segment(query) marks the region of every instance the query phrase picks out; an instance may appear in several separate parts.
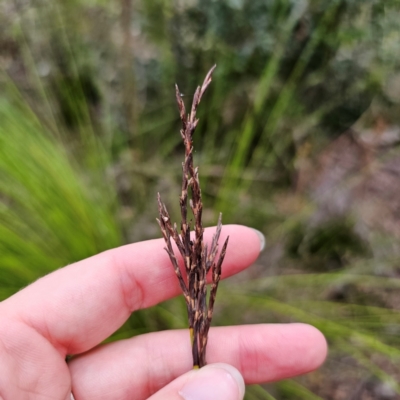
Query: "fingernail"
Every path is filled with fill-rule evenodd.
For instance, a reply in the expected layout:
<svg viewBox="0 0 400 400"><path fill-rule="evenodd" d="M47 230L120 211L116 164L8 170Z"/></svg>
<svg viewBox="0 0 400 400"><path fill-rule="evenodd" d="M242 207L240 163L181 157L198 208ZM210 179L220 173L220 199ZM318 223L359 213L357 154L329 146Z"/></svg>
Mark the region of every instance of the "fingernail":
<svg viewBox="0 0 400 400"><path fill-rule="evenodd" d="M185 400L209 400L213 399L236 400L243 400L245 389L243 378L237 369L227 364L213 364L204 367L197 371L194 371L190 379L185 384L179 392L180 396Z"/></svg>
<svg viewBox="0 0 400 400"><path fill-rule="evenodd" d="M258 230L251 228L258 236L260 241L260 252L262 252L264 250L266 242L264 234Z"/></svg>

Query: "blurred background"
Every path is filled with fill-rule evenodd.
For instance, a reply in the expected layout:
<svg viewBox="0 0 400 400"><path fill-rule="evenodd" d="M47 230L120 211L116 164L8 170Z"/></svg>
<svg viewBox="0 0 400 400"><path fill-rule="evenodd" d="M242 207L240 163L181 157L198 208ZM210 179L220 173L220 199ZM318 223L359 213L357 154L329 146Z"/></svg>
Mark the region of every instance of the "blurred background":
<svg viewBox="0 0 400 400"><path fill-rule="evenodd" d="M221 284L213 325L300 321L313 324L326 335L331 351L324 368L306 376L267 385L248 387L246 399L326 399L339 400L400 399L400 137L400 0L145 0L1 0L0 7L0 296L2 300L45 273L107 249L140 240L158 237L156 192L161 192L175 221L179 221L178 197L180 192L182 149L173 85L176 81L188 101L212 64L217 63L214 79L200 108L200 122L195 141L195 163L199 166L205 206L205 225L215 225L219 211L223 211L223 222L245 224L261 230L267 237L266 251L248 271ZM133 315L110 341L156 330L187 327L186 308L181 297Z"/></svg>

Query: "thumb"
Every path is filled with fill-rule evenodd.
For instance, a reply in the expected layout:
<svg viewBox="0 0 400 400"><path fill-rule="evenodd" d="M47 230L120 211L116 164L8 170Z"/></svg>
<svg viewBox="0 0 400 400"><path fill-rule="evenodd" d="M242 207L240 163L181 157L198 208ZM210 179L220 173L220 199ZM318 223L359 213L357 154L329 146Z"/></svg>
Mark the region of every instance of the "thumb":
<svg viewBox="0 0 400 400"><path fill-rule="evenodd" d="M243 377L237 369L227 364L218 363L208 365L198 370L193 370L181 376L172 382L148 399L149 400L229 400L243 400L245 389Z"/></svg>

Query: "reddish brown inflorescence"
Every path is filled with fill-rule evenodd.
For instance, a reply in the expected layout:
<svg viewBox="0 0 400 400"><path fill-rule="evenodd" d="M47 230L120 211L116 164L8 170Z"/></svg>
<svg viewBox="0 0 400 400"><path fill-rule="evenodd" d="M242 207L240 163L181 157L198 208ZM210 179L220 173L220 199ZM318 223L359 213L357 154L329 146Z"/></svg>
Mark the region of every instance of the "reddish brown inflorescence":
<svg viewBox="0 0 400 400"><path fill-rule="evenodd" d="M190 113L186 114L185 106L177 84L176 86L176 96L182 124L181 135L185 148L185 158L182 164L182 190L180 198L181 224L179 233L176 224L172 225L166 206L162 202L158 193L159 217L158 222L166 244L166 249L180 284L187 306L194 368L200 368L206 364L206 348L218 285L221 275L221 267L224 259L229 237L225 242L217 259L218 243L222 226L220 214L217 227L210 246L204 243L203 237L204 229L202 223L202 201L198 169L193 167L193 135L199 120L196 117L197 108L205 91L211 82L213 72L216 66L213 66L206 76L202 85L198 87L194 95ZM191 229L187 219L188 190L192 196L189 202L194 218L194 238L190 234ZM175 243L184 263L185 278L181 271L178 260L173 250L171 238ZM211 286L209 299L207 303L207 283L206 278L209 271L211 271Z"/></svg>

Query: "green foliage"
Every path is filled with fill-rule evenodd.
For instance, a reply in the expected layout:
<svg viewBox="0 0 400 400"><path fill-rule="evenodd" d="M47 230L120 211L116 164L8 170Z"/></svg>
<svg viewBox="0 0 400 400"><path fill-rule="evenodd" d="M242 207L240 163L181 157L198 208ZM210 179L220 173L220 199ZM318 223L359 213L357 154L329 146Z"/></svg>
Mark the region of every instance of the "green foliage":
<svg viewBox="0 0 400 400"><path fill-rule="evenodd" d="M100 182L99 178L79 168L61 144L47 133L45 129L26 106L15 104L3 98L0 104L0 191L1 195L0 202L0 245L2 256L0 284L14 291L42 275L62 266L116 246L122 243L121 234L115 215L115 196L113 187Z"/></svg>
<svg viewBox="0 0 400 400"><path fill-rule="evenodd" d="M317 396L301 385L295 381L291 380L292 381L283 381L278 384L278 389L279 399L285 400L289 400L294 398L308 400L322 400L322 397Z"/></svg>
<svg viewBox="0 0 400 400"><path fill-rule="evenodd" d="M321 272L344 266L349 258L356 256L364 256L368 254L368 249L367 244L354 230L353 223L347 218L337 217L312 227L308 227L302 224L296 225L290 234L286 245L288 254L302 261L306 265Z"/></svg>

